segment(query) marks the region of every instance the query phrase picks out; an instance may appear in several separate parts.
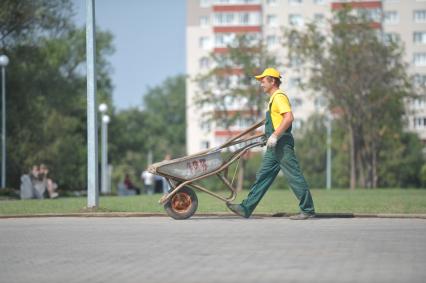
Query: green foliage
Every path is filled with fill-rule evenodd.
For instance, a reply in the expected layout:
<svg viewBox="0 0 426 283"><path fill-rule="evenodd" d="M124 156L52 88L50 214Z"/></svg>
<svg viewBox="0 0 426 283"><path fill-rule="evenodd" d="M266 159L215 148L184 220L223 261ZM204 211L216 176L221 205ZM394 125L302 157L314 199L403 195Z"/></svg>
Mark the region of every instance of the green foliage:
<svg viewBox="0 0 426 283"><path fill-rule="evenodd" d="M0 21L5 25L0 25L1 43L1 51L9 57L11 62L7 68L6 100L7 118L7 178L9 187L19 188L19 177L35 164L46 163L50 169L50 175L59 185L60 189L83 189L86 185L86 144L86 80L84 71L85 65L85 30L69 24L71 1L41 1L1 1L0 6ZM109 76L110 68L105 58L113 52L111 34L97 30L97 75L98 100L111 104L112 85Z"/></svg>
<svg viewBox="0 0 426 283"><path fill-rule="evenodd" d="M135 108L122 111L114 114L109 125L109 133L114 133L109 135L109 160L113 166L112 184L114 189L116 184L124 179L125 174L129 174L133 182L139 185L140 176L141 170L147 166L146 159L148 149L147 149L145 141L148 134L147 128L146 117L145 113Z"/></svg>
<svg viewBox="0 0 426 283"><path fill-rule="evenodd" d="M346 144L341 147L346 150L349 158L345 158L338 153L333 163L339 159L344 162L335 165L342 169L339 174L339 185L346 183L340 175L346 172L349 185L352 189L357 185L361 187L394 186L409 186L418 185L417 173L423 161L415 136L410 137L403 133L404 100L413 96L413 90L410 85L403 59L403 48L396 42L385 43L371 24L370 19L354 15L349 5L334 14L334 19L329 22L329 33L318 29L315 24L309 24L304 31L291 30L286 32L288 38L289 56L297 56L307 63L304 68L309 69L310 77L304 85L328 100L328 111L337 113L335 125L341 127L337 132L346 134L339 140ZM401 168L398 174L394 168ZM319 160L322 154L317 154ZM338 146L333 141L334 147Z"/></svg>
<svg viewBox="0 0 426 283"><path fill-rule="evenodd" d="M226 51L222 53L211 52L209 59L213 66L208 72L199 74L195 79L198 84L199 88L194 101L200 108L206 107L210 111L204 111L203 118L207 124L213 123L216 129L222 129L229 130L232 126L245 127L247 128L257 122L264 118L264 111L267 100L267 96L262 94L258 83L253 77L260 73L265 67L279 67L275 57L267 49L261 40L254 39L247 35L240 35L235 38L233 42L226 47ZM246 172L247 162L243 160L240 167L241 172L236 186L238 190L249 187L254 180L255 176L254 172Z"/></svg>
<svg viewBox="0 0 426 283"><path fill-rule="evenodd" d="M185 154L185 76L178 76L167 79L158 86L148 89L147 93L143 95L144 106L143 110L134 108L118 112L113 117L110 124L110 132L115 134L110 135L109 159L112 163L114 167L113 183L115 184L122 180L127 172L137 184L140 180L140 174L144 169L148 167L148 151L153 153L153 162L162 161L168 153L173 159ZM142 186L141 182L137 185Z"/></svg>
<svg viewBox="0 0 426 283"><path fill-rule="evenodd" d="M402 132L397 136L390 137L385 141L381 159L384 165L380 167L380 173L379 171L380 181L379 179L380 186L387 187L403 187L401 188L417 187L421 187L421 170L425 162L422 153L423 146L417 135L413 133Z"/></svg>
<svg viewBox="0 0 426 283"><path fill-rule="evenodd" d="M421 182L422 187L425 188L426 188L426 164L422 164L424 165L422 166L419 174L419 178Z"/></svg>
<svg viewBox="0 0 426 283"><path fill-rule="evenodd" d="M185 99L186 91L185 76L178 76L172 78L166 79L162 85L149 89L144 96L144 105L149 133L146 137L148 148L152 149L154 154L154 160L163 160L165 155L169 154L176 157L184 155L186 151L185 148L186 114Z"/></svg>
<svg viewBox="0 0 426 283"><path fill-rule="evenodd" d="M295 150L304 174L311 187L317 188L321 188L325 187L325 176L326 154L326 133L324 116L318 115L312 115L306 122L295 137L296 141L296 145Z"/></svg>
<svg viewBox="0 0 426 283"><path fill-rule="evenodd" d="M0 52L7 54L11 62L7 69L7 146L8 158L7 177L9 185L15 188L19 188L19 177L35 164L46 163L50 169L50 175L59 185L60 189L84 189L86 185L87 166L86 89L85 67L86 53L85 29L75 27L70 21L72 13L72 3L68 0L52 0L18 1L5 0L0 3ZM107 59L114 51L112 44L113 39L112 34L98 30L96 36L97 102L110 104L108 114L112 117L109 129L109 159L113 165L113 184L121 181L125 173L129 173L133 180L138 186L140 171L147 167L147 152L152 151L154 161L162 160L167 153L175 157L185 154L185 76L180 76L166 80L163 84L148 90L144 99L145 110L131 109L116 113L111 105L112 82L110 78L111 68Z"/></svg>
<svg viewBox="0 0 426 283"><path fill-rule="evenodd" d="M399 187L404 188L417 187L421 186L421 169L424 162L421 154L423 146L415 133L400 132L400 136L387 136L382 149L380 159L382 163L378 174L379 178L378 183L380 187ZM296 152L306 178L313 188L321 188L325 187L326 162L326 133L324 116L319 115L312 115L299 131L296 140ZM349 187L348 175L349 171L349 149L348 136L343 127L340 120L334 120L332 124L332 187Z"/></svg>
<svg viewBox="0 0 426 283"><path fill-rule="evenodd" d="M6 50L16 45L32 45L37 44L40 38L46 37L53 37L58 34L69 29L71 25L70 21L72 13L72 2L68 0L2 0L0 4L0 49Z"/></svg>
<svg viewBox="0 0 426 283"><path fill-rule="evenodd" d="M200 74L194 80L199 84L200 89L196 96L195 102L201 106L206 105L214 109L205 115L208 121L214 121L219 127L227 129L239 121L245 121L245 124L253 124L263 118L266 100L266 96L262 95L259 87L259 83L253 77L268 66L278 67L278 64L274 56L268 52L262 41L253 41L248 35L242 35L236 37L233 43L227 46L227 51L223 53L213 53L209 56L213 66L207 73ZM234 109L237 104L238 109ZM238 111L242 109L246 111Z"/></svg>

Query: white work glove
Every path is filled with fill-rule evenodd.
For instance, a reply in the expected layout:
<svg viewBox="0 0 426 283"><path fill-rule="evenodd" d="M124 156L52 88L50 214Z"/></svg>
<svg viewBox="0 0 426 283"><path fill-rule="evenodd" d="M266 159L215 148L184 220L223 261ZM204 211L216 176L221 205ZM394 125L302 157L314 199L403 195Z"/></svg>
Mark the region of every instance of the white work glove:
<svg viewBox="0 0 426 283"><path fill-rule="evenodd" d="M266 144L268 148L269 147L275 147L278 139L277 139L276 135L272 134L268 139Z"/></svg>

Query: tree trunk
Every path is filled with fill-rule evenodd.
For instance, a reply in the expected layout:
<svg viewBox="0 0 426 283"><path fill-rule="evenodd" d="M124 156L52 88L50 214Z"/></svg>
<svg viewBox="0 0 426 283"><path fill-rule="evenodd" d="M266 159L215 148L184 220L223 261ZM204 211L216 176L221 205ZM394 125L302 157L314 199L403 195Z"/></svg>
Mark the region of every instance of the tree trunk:
<svg viewBox="0 0 426 283"><path fill-rule="evenodd" d="M377 165L377 152L374 140L373 142L372 159L372 186L373 188L377 188L378 184Z"/></svg>
<svg viewBox="0 0 426 283"><path fill-rule="evenodd" d="M357 148L356 153L356 168L358 180L358 182L357 182L359 187L365 188L366 186L365 169L363 160L362 155L362 147L355 147Z"/></svg>
<svg viewBox="0 0 426 283"><path fill-rule="evenodd" d="M349 126L350 136L351 136L350 151L350 189L353 190L355 189L356 185L356 152L355 148L356 144L355 139L355 134L352 128L352 126Z"/></svg>

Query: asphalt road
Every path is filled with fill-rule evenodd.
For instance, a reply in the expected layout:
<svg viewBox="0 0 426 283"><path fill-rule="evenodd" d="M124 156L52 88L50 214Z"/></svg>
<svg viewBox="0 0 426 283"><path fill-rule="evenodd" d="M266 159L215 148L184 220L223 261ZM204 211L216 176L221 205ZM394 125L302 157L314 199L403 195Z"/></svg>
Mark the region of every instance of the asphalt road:
<svg viewBox="0 0 426 283"><path fill-rule="evenodd" d="M113 218L46 218L0 219L0 283L27 282L104 282L183 283L254 282L258 283L291 282L426 282L426 219L387 219L377 218L323 219L303 221L292 221L286 218L256 218L248 219L225 217L196 217L183 221L178 221L165 217Z"/></svg>

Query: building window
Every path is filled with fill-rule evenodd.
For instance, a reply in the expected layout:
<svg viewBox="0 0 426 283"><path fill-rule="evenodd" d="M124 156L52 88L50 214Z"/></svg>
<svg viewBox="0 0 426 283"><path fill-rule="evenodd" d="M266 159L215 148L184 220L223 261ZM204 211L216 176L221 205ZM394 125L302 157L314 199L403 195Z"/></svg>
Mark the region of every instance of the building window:
<svg viewBox="0 0 426 283"><path fill-rule="evenodd" d="M291 106L295 108L298 107L302 106L303 104L303 100L300 98L295 98L291 100Z"/></svg>
<svg viewBox="0 0 426 283"><path fill-rule="evenodd" d="M288 82L288 87L291 88L295 88L299 87L301 83L301 79L299 78L290 78Z"/></svg>
<svg viewBox="0 0 426 283"><path fill-rule="evenodd" d="M288 0L288 3L291 5L297 5L302 4L302 0Z"/></svg>
<svg viewBox="0 0 426 283"><path fill-rule="evenodd" d="M417 44L426 44L426 32L414 32L413 35L413 42Z"/></svg>
<svg viewBox="0 0 426 283"><path fill-rule="evenodd" d="M382 17L382 10L378 8L376 9L368 9L360 10L358 10L363 12L361 13L365 13L365 14L369 20L376 22L380 22ZM399 17L397 13L397 17L398 19L396 23L399 22Z"/></svg>
<svg viewBox="0 0 426 283"><path fill-rule="evenodd" d="M209 67L209 58L205 57L202 57L199 61L199 65L200 69L208 69Z"/></svg>
<svg viewBox="0 0 426 283"><path fill-rule="evenodd" d="M215 24L220 25L232 25L234 21L234 14L232 13L216 13L215 16Z"/></svg>
<svg viewBox="0 0 426 283"><path fill-rule="evenodd" d="M327 104L327 102L325 98L320 96L321 97L316 97L314 100L314 105L316 110L324 109Z"/></svg>
<svg viewBox="0 0 426 283"><path fill-rule="evenodd" d="M313 0L314 4L319 5L325 5L326 4L326 0L314 0L314 2Z"/></svg>
<svg viewBox="0 0 426 283"><path fill-rule="evenodd" d="M290 14L289 17L289 24L292 26L303 26L304 23L303 18L301 15L297 14Z"/></svg>
<svg viewBox="0 0 426 283"><path fill-rule="evenodd" d="M413 62L414 66L418 66L422 67L426 66L426 53L414 53L413 56Z"/></svg>
<svg viewBox="0 0 426 283"><path fill-rule="evenodd" d="M240 13L239 16L239 24L244 25L249 25L250 21L250 14L248 13Z"/></svg>
<svg viewBox="0 0 426 283"><path fill-rule="evenodd" d="M325 14L321 14L317 13L315 14L314 15L314 21L317 23L323 23L325 18L324 15Z"/></svg>
<svg viewBox="0 0 426 283"><path fill-rule="evenodd" d="M211 146L210 145L209 141L201 141L201 149L207 149Z"/></svg>
<svg viewBox="0 0 426 283"><path fill-rule="evenodd" d="M417 87L426 87L426 74L415 74L413 77L412 81L414 86Z"/></svg>
<svg viewBox="0 0 426 283"><path fill-rule="evenodd" d="M289 59L290 67L299 67L301 66L303 62L301 58L300 57L296 55L291 55Z"/></svg>
<svg viewBox="0 0 426 283"><path fill-rule="evenodd" d="M425 23L426 21L426 10L415 10L413 13L414 22L419 23Z"/></svg>
<svg viewBox="0 0 426 283"><path fill-rule="evenodd" d="M299 119L295 119L292 124L292 128L295 129L300 129L303 125L303 121Z"/></svg>
<svg viewBox="0 0 426 283"><path fill-rule="evenodd" d="M211 123L208 121L204 121L199 124L201 125L199 125L201 130L205 132L210 132L211 130Z"/></svg>
<svg viewBox="0 0 426 283"><path fill-rule="evenodd" d="M235 34L231 33L221 33L215 35L215 47L217 48L221 48L229 46L227 45L232 45L232 42L233 44L235 38Z"/></svg>
<svg viewBox="0 0 426 283"><path fill-rule="evenodd" d="M399 15L397 11L386 11L384 14L384 23L387 24L398 24L399 22Z"/></svg>
<svg viewBox="0 0 426 283"><path fill-rule="evenodd" d="M201 16L200 19L200 26L203 27L208 27L209 25L209 16Z"/></svg>
<svg viewBox="0 0 426 283"><path fill-rule="evenodd" d="M274 27L278 26L278 22L277 17L276 15L267 15L266 24L269 26Z"/></svg>
<svg viewBox="0 0 426 283"><path fill-rule="evenodd" d="M210 7L210 0L200 0L200 7Z"/></svg>
<svg viewBox="0 0 426 283"><path fill-rule="evenodd" d="M260 13L258 12L239 12L237 13L215 13L214 16L214 25L219 26L238 26L236 25L249 26L247 25L253 26L260 25Z"/></svg>
<svg viewBox="0 0 426 283"><path fill-rule="evenodd" d="M266 43L268 48L272 48L277 46L277 41L278 43L277 37L274 35L270 35L266 37Z"/></svg>
<svg viewBox="0 0 426 283"><path fill-rule="evenodd" d="M261 0L212 0L213 4L220 4L218 5L229 4L233 5L236 4L260 4Z"/></svg>
<svg viewBox="0 0 426 283"><path fill-rule="evenodd" d="M198 85L200 90L205 92L209 90L209 82L205 80L203 80L199 82ZM207 105L206 107L208 107Z"/></svg>
<svg viewBox="0 0 426 283"><path fill-rule="evenodd" d="M411 103L411 107L414 109L424 109L426 106L426 98L420 98L416 99L413 99Z"/></svg>
<svg viewBox="0 0 426 283"><path fill-rule="evenodd" d="M385 43L397 42L400 41L400 35L396 33L384 33L384 38L383 38Z"/></svg>
<svg viewBox="0 0 426 283"><path fill-rule="evenodd" d="M426 117L414 117L413 120L413 127L418 129L425 128L426 128Z"/></svg>
<svg viewBox="0 0 426 283"><path fill-rule="evenodd" d="M199 47L202 49L206 50L210 48L210 38L208 37L200 37L199 40Z"/></svg>

